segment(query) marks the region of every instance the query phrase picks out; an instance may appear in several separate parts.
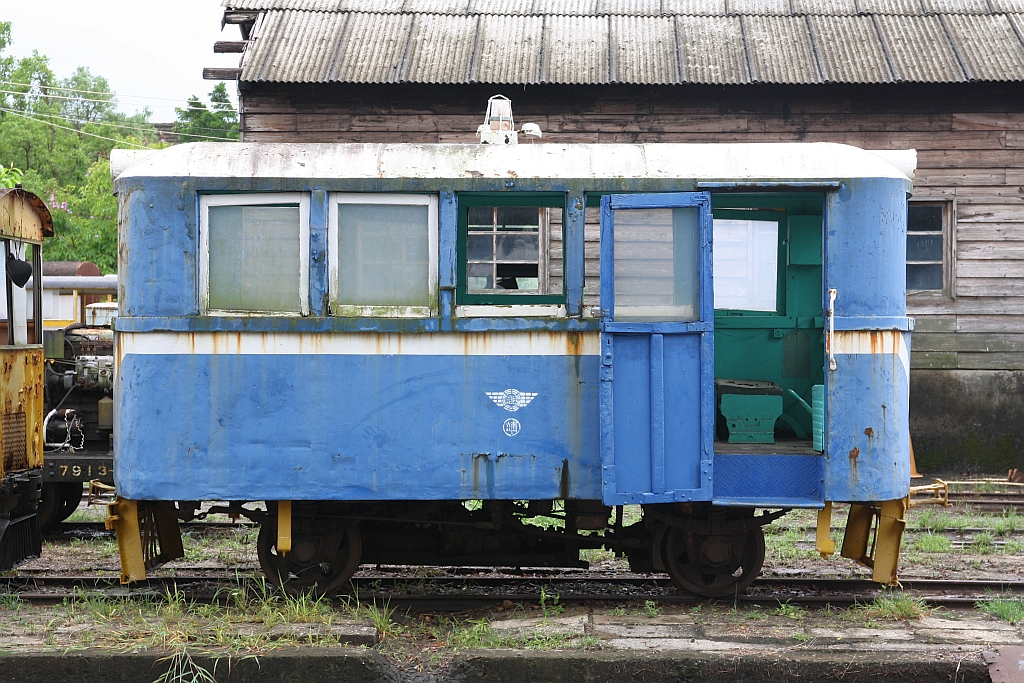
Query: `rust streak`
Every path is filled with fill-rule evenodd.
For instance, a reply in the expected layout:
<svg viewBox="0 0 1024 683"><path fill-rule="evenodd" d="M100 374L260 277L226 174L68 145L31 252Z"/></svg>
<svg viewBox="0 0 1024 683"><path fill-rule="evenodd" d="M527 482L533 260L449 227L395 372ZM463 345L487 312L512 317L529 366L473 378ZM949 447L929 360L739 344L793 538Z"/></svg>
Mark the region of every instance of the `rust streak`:
<svg viewBox="0 0 1024 683"><path fill-rule="evenodd" d="M859 452L860 454L859 448L855 447L849 452L849 456L851 459L855 459L859 457Z"/></svg>

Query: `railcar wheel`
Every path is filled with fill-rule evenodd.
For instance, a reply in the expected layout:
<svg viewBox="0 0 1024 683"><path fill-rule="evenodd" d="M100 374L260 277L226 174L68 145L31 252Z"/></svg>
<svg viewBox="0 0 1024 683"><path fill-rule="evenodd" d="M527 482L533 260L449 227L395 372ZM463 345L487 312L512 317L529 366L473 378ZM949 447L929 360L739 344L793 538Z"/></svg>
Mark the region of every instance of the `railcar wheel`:
<svg viewBox="0 0 1024 683"><path fill-rule="evenodd" d="M77 508L84 494L83 484L76 482L69 483L44 483L37 511L40 527L45 532L49 532L58 524L68 518Z"/></svg>
<svg viewBox="0 0 1024 683"><path fill-rule="evenodd" d="M742 535L736 536L700 535L686 532L677 528L670 528L665 534L662 546L665 566L674 584L679 588L703 597L715 598L731 596L748 588L760 573L765 555L765 543L762 527L757 527Z"/></svg>
<svg viewBox="0 0 1024 683"><path fill-rule="evenodd" d="M293 595L312 593L317 596L331 594L352 577L358 567L361 554L361 535L357 526L349 525L324 535L293 535L291 552L282 556L277 550L277 524L261 524L257 542L257 549L260 566L265 575L274 583Z"/></svg>

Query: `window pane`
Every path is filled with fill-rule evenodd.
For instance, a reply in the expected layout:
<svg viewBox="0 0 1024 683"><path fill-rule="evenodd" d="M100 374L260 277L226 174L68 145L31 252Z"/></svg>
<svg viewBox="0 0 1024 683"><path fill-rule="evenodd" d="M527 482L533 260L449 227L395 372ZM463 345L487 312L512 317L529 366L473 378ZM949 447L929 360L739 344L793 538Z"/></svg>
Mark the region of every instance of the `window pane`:
<svg viewBox="0 0 1024 683"><path fill-rule="evenodd" d="M698 257L699 214L696 208L640 209L616 210L614 216L614 264L615 318L623 320L696 320L699 314Z"/></svg>
<svg viewBox="0 0 1024 683"><path fill-rule="evenodd" d="M942 234L908 234L907 243L907 261L936 261L941 263L942 259Z"/></svg>
<svg viewBox="0 0 1024 683"><path fill-rule="evenodd" d="M468 210L468 222L471 230L485 230L489 231L493 230L493 207L470 207Z"/></svg>
<svg viewBox="0 0 1024 683"><path fill-rule="evenodd" d="M908 207L908 231L942 231L943 227L942 210L942 206L930 205L918 205L910 204Z"/></svg>
<svg viewBox="0 0 1024 683"><path fill-rule="evenodd" d="M469 235L467 242L467 257L469 261L484 260L491 260L493 257L493 233L486 235Z"/></svg>
<svg viewBox="0 0 1024 683"><path fill-rule="evenodd" d="M497 235L497 259L503 261L530 261L537 262L539 258L539 239L537 234L514 234L510 235Z"/></svg>
<svg viewBox="0 0 1024 683"><path fill-rule="evenodd" d="M209 307L218 310L300 312L300 215L298 206L210 206L209 211L208 239L209 245Z"/></svg>
<svg viewBox="0 0 1024 683"><path fill-rule="evenodd" d="M763 311L775 312L777 308L778 242L778 223L773 221L738 220L718 219L713 222L713 251L714 305L716 309Z"/></svg>
<svg viewBox="0 0 1024 683"><path fill-rule="evenodd" d="M914 265L907 264L906 268L907 290L942 290L942 264Z"/></svg>
<svg viewBox="0 0 1024 683"><path fill-rule="evenodd" d="M497 226L498 230L531 230L536 231L539 227L539 211L537 207L497 207Z"/></svg>
<svg viewBox="0 0 1024 683"><path fill-rule="evenodd" d="M493 273L493 265L489 263L483 264L469 264L468 269L468 280L467 285L470 290L478 290L493 289L492 281Z"/></svg>
<svg viewBox="0 0 1024 683"><path fill-rule="evenodd" d="M429 306L429 209L424 205L358 204L338 204L339 304L360 305Z"/></svg>

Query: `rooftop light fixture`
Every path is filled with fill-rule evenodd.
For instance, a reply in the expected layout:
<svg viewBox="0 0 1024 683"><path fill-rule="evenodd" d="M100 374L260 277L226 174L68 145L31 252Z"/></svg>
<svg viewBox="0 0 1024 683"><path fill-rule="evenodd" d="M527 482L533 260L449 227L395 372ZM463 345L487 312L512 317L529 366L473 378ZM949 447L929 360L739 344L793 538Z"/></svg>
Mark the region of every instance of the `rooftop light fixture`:
<svg viewBox="0 0 1024 683"><path fill-rule="evenodd" d="M483 144L518 144L518 136L513 119L511 102L509 98L499 94L489 98L484 123L477 128L477 136ZM525 136L540 138L542 134L540 127L534 123L525 123L520 131Z"/></svg>

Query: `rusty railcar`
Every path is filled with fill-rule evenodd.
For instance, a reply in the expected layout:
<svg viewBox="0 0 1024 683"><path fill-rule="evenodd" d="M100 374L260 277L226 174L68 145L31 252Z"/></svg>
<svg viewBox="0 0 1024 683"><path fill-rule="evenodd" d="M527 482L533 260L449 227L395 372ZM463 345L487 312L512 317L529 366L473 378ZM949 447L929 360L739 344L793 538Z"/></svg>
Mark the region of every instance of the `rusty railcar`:
<svg viewBox="0 0 1024 683"><path fill-rule="evenodd" d="M42 486L44 377L43 326L40 288L34 290L34 319L26 320L25 287L30 277L41 272L43 238L53 234L52 218L44 201L19 187L0 189L0 240L3 244L5 272L4 286L8 315L3 343L0 347L0 495L0 570L4 570L29 557L41 553L41 535L36 511Z"/></svg>
<svg viewBox="0 0 1024 683"><path fill-rule="evenodd" d="M758 576L764 556L763 525L794 508L820 509L818 550L834 552L828 532L832 502L853 503L842 554L873 567L875 580L893 584L909 486L908 351L912 323L905 311L907 197L912 188L914 153L876 153L836 144L689 145L199 144L176 147L120 164L120 311L116 320L115 477L120 498L110 512L121 543L124 581L142 578L147 566L182 552L175 522L194 518L201 501L230 501L219 509L260 522L259 557L266 574L293 590L337 590L360 563L580 566L579 549L603 546L626 556L636 571L665 570L681 588L706 596L732 595ZM642 522L623 514L629 505L641 506ZM878 540L869 550L869 531L877 524Z"/></svg>

